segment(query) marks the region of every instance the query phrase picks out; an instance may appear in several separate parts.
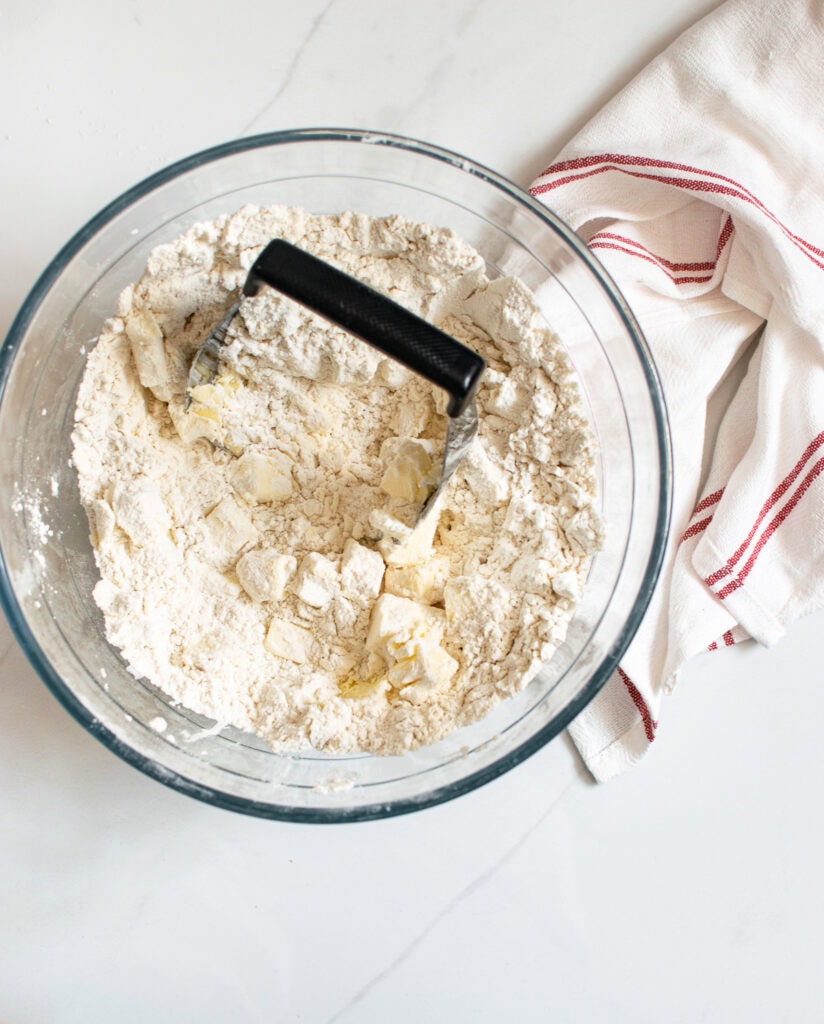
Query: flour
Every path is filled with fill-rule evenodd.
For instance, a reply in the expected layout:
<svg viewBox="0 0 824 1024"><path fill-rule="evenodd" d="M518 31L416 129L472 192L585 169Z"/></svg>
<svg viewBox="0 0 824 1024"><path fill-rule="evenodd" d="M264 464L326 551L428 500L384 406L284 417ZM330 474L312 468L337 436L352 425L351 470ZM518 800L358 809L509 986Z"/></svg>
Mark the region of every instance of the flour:
<svg viewBox="0 0 824 1024"><path fill-rule="evenodd" d="M496 703L520 690L562 641L602 534L594 507L593 442L568 362L526 288L515 279L488 280L481 257L449 231L395 217L315 216L290 207L246 208L190 230L152 253L141 281L125 290L90 355L78 398L73 455L101 578L94 590L110 642L120 649L132 673L157 685L176 703L263 737L274 749L395 753L436 740L486 714ZM479 352L488 366L478 391L479 435L426 525L409 539L419 505L438 478L446 427L443 392L269 288L243 302L230 330L220 375L196 390L186 411L186 375L197 347L229 307L261 247L279 235L374 286Z"/></svg>

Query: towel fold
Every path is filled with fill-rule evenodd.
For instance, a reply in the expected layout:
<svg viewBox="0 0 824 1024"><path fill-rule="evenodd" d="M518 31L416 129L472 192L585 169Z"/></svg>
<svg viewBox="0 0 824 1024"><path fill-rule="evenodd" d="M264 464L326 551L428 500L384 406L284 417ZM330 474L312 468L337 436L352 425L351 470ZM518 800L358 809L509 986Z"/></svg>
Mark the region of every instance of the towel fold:
<svg viewBox="0 0 824 1024"><path fill-rule="evenodd" d="M688 659L747 638L773 645L795 619L824 606L824 125L824 3L811 0L729 0L682 35L586 126L532 185L531 192L570 224L604 263L639 320L659 369L670 416L674 457L673 520L663 570L647 614L615 675L569 729L593 776L604 781L638 760L654 741L662 701ZM715 432L712 400L731 372L739 380Z"/></svg>

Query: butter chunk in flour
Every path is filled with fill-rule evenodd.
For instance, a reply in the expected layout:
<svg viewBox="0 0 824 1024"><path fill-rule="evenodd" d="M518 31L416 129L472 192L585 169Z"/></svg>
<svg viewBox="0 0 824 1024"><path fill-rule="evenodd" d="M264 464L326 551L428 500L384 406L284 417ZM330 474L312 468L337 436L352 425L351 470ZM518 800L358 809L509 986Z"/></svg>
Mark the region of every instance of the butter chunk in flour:
<svg viewBox="0 0 824 1024"><path fill-rule="evenodd" d="M568 362L526 288L515 279L488 280L481 256L451 232L398 217L315 216L294 208L245 206L152 251L142 278L125 290L89 356L77 403L73 454L101 578L93 593L104 614L107 635L131 669L195 712L258 734L276 749L394 753L435 741L484 715L499 701L521 689L562 640L602 533L594 505L593 439ZM481 353L489 365L478 391L478 438L423 531L410 531L420 504L437 481L446 427L444 395L433 386L269 288L244 301L230 329L219 376L198 388L186 409L186 375L194 352L231 303L261 247L279 235L386 293Z"/></svg>

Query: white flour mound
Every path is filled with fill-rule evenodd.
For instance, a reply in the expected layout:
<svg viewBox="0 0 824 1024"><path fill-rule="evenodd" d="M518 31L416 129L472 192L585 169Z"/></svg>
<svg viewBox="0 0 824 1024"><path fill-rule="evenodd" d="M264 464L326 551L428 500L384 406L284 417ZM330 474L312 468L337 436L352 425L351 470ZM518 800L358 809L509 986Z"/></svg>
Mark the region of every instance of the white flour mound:
<svg viewBox="0 0 824 1024"><path fill-rule="evenodd" d="M157 685L174 701L218 721L257 733L276 749L395 753L434 741L486 714L499 701L523 688L563 639L602 531L594 507L593 442L567 360L526 288L515 279L488 280L481 256L450 232L397 217L313 216L292 207L246 208L195 226L182 237L153 251L141 280L125 291L89 357L77 404L73 454L101 578L94 591L111 643L120 649L132 673ZM282 236L380 290L478 351L489 364L478 391L479 435L427 525L408 540L416 512L439 473L446 427L445 396L437 388L269 288L244 301L232 325L220 375L185 409L186 372L197 348L231 303L262 246Z"/></svg>

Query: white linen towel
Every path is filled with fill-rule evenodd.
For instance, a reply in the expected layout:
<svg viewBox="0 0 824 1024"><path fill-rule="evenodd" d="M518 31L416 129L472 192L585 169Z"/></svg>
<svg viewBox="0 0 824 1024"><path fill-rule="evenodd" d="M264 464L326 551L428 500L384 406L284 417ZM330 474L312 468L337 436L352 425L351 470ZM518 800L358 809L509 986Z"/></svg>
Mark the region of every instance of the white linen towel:
<svg viewBox="0 0 824 1024"><path fill-rule="evenodd" d="M775 643L793 620L824 605L824 83L824 0L729 0L682 35L586 126L532 185L531 192L571 225L605 264L640 321L661 375L671 421L675 477L672 530L659 583L648 611L616 674L569 729L593 776L604 781L640 759L655 737L662 696L673 686L684 663L700 653L750 637L766 645ZM749 357L757 330L757 346L718 430L708 473L701 469L709 400L736 361Z"/></svg>

